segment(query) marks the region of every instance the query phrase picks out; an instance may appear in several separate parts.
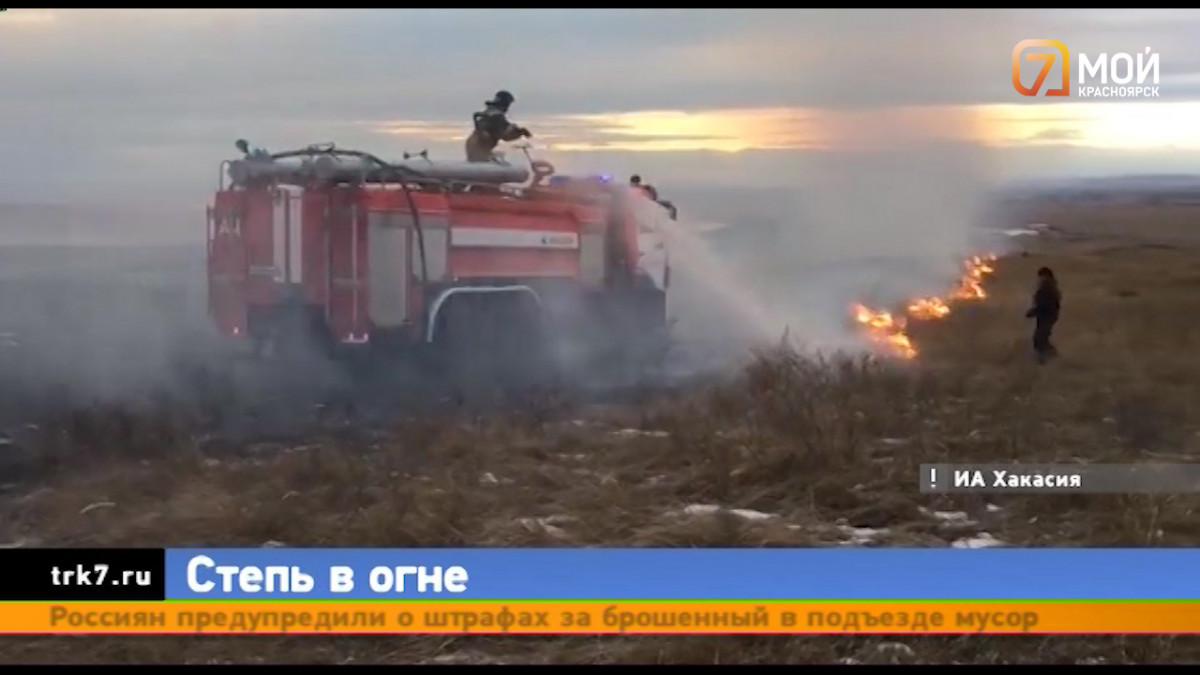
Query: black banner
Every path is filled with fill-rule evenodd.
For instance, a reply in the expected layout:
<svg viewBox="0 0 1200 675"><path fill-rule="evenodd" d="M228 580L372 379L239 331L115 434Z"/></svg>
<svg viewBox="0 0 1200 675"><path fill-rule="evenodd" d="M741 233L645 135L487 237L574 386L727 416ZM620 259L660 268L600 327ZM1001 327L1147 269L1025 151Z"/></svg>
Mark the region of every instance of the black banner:
<svg viewBox="0 0 1200 675"><path fill-rule="evenodd" d="M12 549L0 551L0 601L126 601L163 600L165 596L165 549Z"/></svg>

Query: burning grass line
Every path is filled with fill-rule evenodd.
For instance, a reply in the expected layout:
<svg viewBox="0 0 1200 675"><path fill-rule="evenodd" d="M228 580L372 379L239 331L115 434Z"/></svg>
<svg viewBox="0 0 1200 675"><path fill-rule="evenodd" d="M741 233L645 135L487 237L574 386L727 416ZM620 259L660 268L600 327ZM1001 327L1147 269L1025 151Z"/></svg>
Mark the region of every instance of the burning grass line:
<svg viewBox="0 0 1200 675"><path fill-rule="evenodd" d="M984 279L995 270L992 264L998 258L992 254L973 256L963 261L964 272L946 299L935 296L911 299L906 305L904 315L898 316L889 311L871 308L861 303L852 304L851 309L855 321L862 326L868 339L892 355L908 360L916 358L919 353L907 331L909 319L926 321L946 318L952 311L951 302L981 300L988 296L984 288Z"/></svg>

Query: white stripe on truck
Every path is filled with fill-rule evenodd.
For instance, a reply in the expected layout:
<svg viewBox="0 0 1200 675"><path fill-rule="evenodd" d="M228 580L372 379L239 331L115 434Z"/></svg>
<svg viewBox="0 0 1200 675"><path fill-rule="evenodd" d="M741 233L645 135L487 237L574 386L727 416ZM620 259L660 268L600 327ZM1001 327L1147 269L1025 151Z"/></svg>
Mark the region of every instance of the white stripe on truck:
<svg viewBox="0 0 1200 675"><path fill-rule="evenodd" d="M570 232L488 228L452 227L450 245L456 247L485 247L575 249L579 248L579 238L577 233Z"/></svg>

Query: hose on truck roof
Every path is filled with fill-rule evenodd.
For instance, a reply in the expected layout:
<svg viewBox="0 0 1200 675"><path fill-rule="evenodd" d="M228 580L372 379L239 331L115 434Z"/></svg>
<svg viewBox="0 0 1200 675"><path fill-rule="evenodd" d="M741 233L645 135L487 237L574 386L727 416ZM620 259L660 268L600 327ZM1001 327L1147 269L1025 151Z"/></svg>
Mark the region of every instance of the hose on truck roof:
<svg viewBox="0 0 1200 675"><path fill-rule="evenodd" d="M327 147L317 146L310 146L303 150L287 151L269 155L272 160L298 156L310 156L320 154L353 156L365 159L379 166L386 175L396 175L403 190L413 218L414 226L417 235L421 266L421 277L423 285L428 282L425 243L420 217L413 197L406 181L402 179L405 175L419 177L425 177L421 172L407 167L400 167L391 165L373 154L362 151L336 149L331 142Z"/></svg>

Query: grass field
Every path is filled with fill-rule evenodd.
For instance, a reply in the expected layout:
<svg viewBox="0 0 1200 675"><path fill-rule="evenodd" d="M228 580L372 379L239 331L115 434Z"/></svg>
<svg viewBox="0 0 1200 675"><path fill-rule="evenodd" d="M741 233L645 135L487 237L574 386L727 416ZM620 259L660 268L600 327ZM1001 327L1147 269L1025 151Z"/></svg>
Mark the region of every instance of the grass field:
<svg viewBox="0 0 1200 675"><path fill-rule="evenodd" d="M1197 495L929 496L918 493L917 465L927 462L1132 462L1200 455L1200 357L1200 225L1189 214L1144 208L1123 215L1124 231L1109 222L1091 230L1096 214L1056 210L1044 220L1074 236L1036 242L1029 251L1000 258L983 302L960 305L946 318L912 326L920 358L903 364L853 356L810 362L784 350L766 353L735 380L630 405L580 409L549 396L510 414L480 417L449 410L400 423L387 435L359 437L315 435L300 445L261 444L209 452L185 421L85 411L64 422L33 483L10 484L0 496L0 541L52 546L259 546L269 541L302 546L607 545L710 546L945 546L987 535L1013 546L1194 546L1200 543ZM1175 663L1200 661L1200 639L1179 637L796 637L696 638L264 637L239 638L0 638L0 662L631 663L1104 663ZM1064 294L1063 315L1054 337L1062 357L1043 367L1033 361L1026 310L1038 266L1054 268ZM767 513L749 519L711 506ZM950 521L936 512L963 512Z"/></svg>

